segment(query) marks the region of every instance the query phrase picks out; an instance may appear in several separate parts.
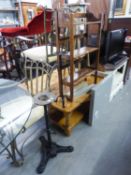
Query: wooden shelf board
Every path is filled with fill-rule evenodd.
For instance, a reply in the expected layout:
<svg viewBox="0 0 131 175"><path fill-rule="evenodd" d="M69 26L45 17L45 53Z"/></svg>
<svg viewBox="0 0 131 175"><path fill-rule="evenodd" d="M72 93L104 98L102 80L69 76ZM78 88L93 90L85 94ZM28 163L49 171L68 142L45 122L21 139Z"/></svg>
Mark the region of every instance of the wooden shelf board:
<svg viewBox="0 0 131 175"><path fill-rule="evenodd" d="M99 48L95 47L83 47L79 49L75 49L73 55L74 53L74 58L73 56L74 60L73 59L74 62L79 61L88 54L95 52L99 50ZM63 64L67 65L65 64L68 63L69 65L70 61L70 52L66 52L65 54L64 52L62 53L61 51L60 55L62 56Z"/></svg>
<svg viewBox="0 0 131 175"><path fill-rule="evenodd" d="M80 12L76 13L72 13L70 14L74 17L72 18L87 18L88 20L88 21L92 22L96 22L96 23L100 21L100 19L95 17L96 16L91 16L89 12L89 14L87 13L83 13Z"/></svg>
<svg viewBox="0 0 131 175"><path fill-rule="evenodd" d="M93 75L89 76L88 77L87 75L86 80L89 85L93 84L95 80L95 76ZM102 81L104 77L97 76L97 84L101 81Z"/></svg>
<svg viewBox="0 0 131 175"><path fill-rule="evenodd" d="M83 18L87 17L87 14L85 13L80 12L78 13L73 13L73 17L76 18Z"/></svg>
<svg viewBox="0 0 131 175"><path fill-rule="evenodd" d="M67 5L69 6L67 7L80 6L85 6L89 4L87 3L71 3Z"/></svg>
<svg viewBox="0 0 131 175"><path fill-rule="evenodd" d="M88 54L99 50L97 47L82 47L79 49L75 49L73 55L74 55L74 59L79 59L77 58L83 57ZM70 52L69 51L66 55L69 57L70 56Z"/></svg>
<svg viewBox="0 0 131 175"><path fill-rule="evenodd" d="M83 22L79 22L73 24L75 25L85 25L96 24L100 24L102 22L98 20L99 21L95 21Z"/></svg>
<svg viewBox="0 0 131 175"><path fill-rule="evenodd" d="M83 113L80 112L76 110L74 111L73 111L71 116L70 119L69 124L70 122L68 129L71 129L75 127L83 118ZM65 125L66 121L65 123L65 118L66 117L62 116L58 119L60 120L58 120L57 116L55 121L55 117L51 117L53 123L61 128L65 130L66 126Z"/></svg>
<svg viewBox="0 0 131 175"><path fill-rule="evenodd" d="M78 79L74 80L73 85L75 86L79 84L80 82L81 84L81 81L85 80L85 82L86 80L89 85L94 84L95 80L95 75L91 75L92 72L95 72L89 69L85 69L87 70L83 70L83 73L82 71L77 73L79 74L75 76L77 76L77 78ZM64 85L69 86L70 86L70 81L68 80L67 82L67 79L64 79L63 82ZM98 75L97 78L97 83L98 83L105 77L102 77Z"/></svg>
<svg viewBox="0 0 131 175"><path fill-rule="evenodd" d="M83 32L84 33L76 34L75 33L74 38L84 38L82 37L87 36L87 33ZM60 42L67 40L69 40L69 36L64 36L66 37L60 36L59 38Z"/></svg>
<svg viewBox="0 0 131 175"><path fill-rule="evenodd" d="M98 24L96 25L101 24L101 21L99 19L98 21L94 21L82 22L77 23L79 22L75 23L73 23L74 26L79 25L89 25ZM70 26L68 22L64 22L61 24L59 24L59 27L62 28L69 28Z"/></svg>
<svg viewBox="0 0 131 175"><path fill-rule="evenodd" d="M75 73L74 76L74 80L73 84L76 85L78 84L86 78L89 73L91 73L91 70L87 69L83 69L80 71ZM70 76L68 77L67 78L63 80L63 84L67 86L70 86Z"/></svg>
<svg viewBox="0 0 131 175"><path fill-rule="evenodd" d="M55 108L50 108L52 109L52 113L51 111L50 116L52 123L62 129L65 133L65 134L69 136L70 135L72 130L83 118L85 114L86 113L81 110L82 109L82 105L81 107L69 113L61 112Z"/></svg>

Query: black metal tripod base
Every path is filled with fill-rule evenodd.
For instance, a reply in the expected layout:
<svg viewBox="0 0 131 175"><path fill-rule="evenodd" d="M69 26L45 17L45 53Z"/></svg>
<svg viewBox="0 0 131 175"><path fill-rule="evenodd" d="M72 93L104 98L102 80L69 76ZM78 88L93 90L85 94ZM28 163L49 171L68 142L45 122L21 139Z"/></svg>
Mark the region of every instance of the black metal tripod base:
<svg viewBox="0 0 131 175"><path fill-rule="evenodd" d="M42 145L41 146L41 159L39 164L36 170L38 174L41 174L44 170L46 166L49 159L52 158L56 157L58 153L67 152L71 152L73 151L73 147L71 146L64 146L56 145L58 144L51 142L53 143L49 143L44 137L45 136L41 136L40 139Z"/></svg>

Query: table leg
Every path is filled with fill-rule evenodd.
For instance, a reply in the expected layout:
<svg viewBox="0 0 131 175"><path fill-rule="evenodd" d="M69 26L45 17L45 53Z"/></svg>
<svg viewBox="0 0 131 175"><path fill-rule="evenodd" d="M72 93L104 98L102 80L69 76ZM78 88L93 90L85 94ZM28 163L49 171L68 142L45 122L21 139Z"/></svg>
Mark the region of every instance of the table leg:
<svg viewBox="0 0 131 175"><path fill-rule="evenodd" d="M65 123L65 132L69 137L71 134L70 121L71 115L72 117L72 112L68 113L64 113Z"/></svg>
<svg viewBox="0 0 131 175"><path fill-rule="evenodd" d="M16 166L21 166L23 163L23 155L18 149L17 144L15 139L11 142L10 147L11 149L10 156L12 160L12 164L14 164ZM16 156L16 152L17 154L20 158L20 160L17 160Z"/></svg>

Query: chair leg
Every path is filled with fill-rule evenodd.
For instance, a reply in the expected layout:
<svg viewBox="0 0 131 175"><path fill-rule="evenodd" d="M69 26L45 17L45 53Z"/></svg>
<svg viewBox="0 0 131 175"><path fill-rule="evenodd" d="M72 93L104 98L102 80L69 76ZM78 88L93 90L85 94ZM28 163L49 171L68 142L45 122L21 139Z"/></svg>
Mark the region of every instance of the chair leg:
<svg viewBox="0 0 131 175"><path fill-rule="evenodd" d="M5 78L11 79L11 76L9 71L5 72L2 73L4 79Z"/></svg>

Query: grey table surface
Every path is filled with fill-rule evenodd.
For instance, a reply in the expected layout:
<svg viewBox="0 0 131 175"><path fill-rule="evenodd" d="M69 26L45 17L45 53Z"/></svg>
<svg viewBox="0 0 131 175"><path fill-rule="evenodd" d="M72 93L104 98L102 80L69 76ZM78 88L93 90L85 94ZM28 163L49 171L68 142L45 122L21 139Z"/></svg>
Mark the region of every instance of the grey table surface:
<svg viewBox="0 0 131 175"><path fill-rule="evenodd" d="M11 81L13 80L0 79L0 153L2 153L10 144L19 134L22 130L25 124L28 120L29 119L33 104L33 99L29 93L24 89L19 86L19 82Z"/></svg>

